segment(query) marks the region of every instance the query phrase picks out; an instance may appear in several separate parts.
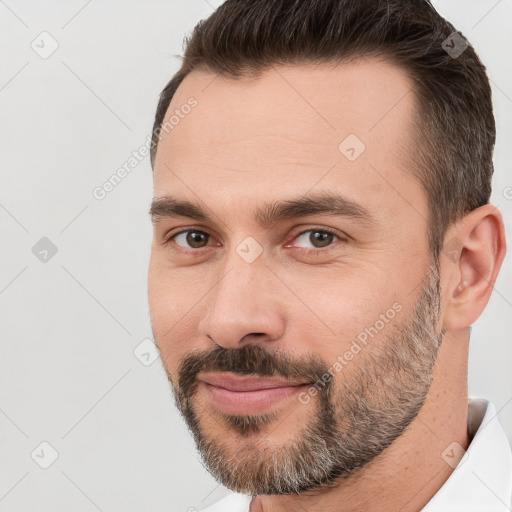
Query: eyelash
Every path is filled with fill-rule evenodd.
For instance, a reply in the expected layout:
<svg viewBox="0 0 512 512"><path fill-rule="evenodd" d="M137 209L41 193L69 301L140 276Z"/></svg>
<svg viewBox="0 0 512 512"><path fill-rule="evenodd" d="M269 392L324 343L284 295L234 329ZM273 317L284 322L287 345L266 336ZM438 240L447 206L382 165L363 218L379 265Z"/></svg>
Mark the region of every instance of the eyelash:
<svg viewBox="0 0 512 512"><path fill-rule="evenodd" d="M345 242L348 240L336 232L327 228L315 227L299 232L292 238L291 242L287 242L287 245L308 232L320 232L329 234L338 238L340 242ZM322 255L324 254L333 248L334 242L325 248L309 249L301 247L294 248L300 252L300 253L308 255ZM172 234L164 239L163 245L168 245L174 238L183 233L194 232L205 234L211 237L209 233L201 229L189 228ZM198 256L204 251L200 250L207 248L191 249L187 249L175 244L179 247L178 251L188 255Z"/></svg>

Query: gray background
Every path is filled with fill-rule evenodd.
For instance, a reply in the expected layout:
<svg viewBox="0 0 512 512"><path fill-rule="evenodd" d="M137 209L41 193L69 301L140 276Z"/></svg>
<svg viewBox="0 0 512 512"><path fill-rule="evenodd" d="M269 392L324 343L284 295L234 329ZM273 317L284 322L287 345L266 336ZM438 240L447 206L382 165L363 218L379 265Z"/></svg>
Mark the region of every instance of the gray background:
<svg viewBox="0 0 512 512"><path fill-rule="evenodd" d="M203 0L165 1L73 1L61 2L0 0L0 103L1 176L0 213L2 240L0 294L2 337L0 360L0 434L1 438L0 511L183 511L208 505L227 493L202 468L192 441L176 410L159 358L148 366L154 355L140 342L151 337L147 299L146 277L152 231L147 212L152 194L152 178L148 156L103 200L94 199L91 191L105 182L144 143L151 129L158 94L177 68L183 35L221 3ZM512 144L512 49L512 0L438 0L434 5L470 39L488 68L493 88L498 130L493 200L504 214L509 244L512 224ZM470 363L470 392L491 399L500 411L499 417L512 441L512 346L509 333L512 313L512 254L510 250L487 310L473 328ZM59 47L44 59L30 45L49 51L55 40ZM39 466L52 463L52 451L42 441L47 441L59 456L47 470ZM38 242L46 236L58 250L53 256L47 241Z"/></svg>

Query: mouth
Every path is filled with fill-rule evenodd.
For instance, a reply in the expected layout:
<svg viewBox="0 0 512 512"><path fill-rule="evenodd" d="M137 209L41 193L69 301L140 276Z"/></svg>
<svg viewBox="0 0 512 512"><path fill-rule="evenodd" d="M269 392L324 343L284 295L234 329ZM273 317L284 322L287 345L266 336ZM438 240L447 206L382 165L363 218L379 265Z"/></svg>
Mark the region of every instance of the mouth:
<svg viewBox="0 0 512 512"><path fill-rule="evenodd" d="M212 405L219 410L227 414L258 414L266 411L281 402L289 401L311 384L310 382L298 381L291 381L274 378L259 378L248 376L238 376L232 373L224 372L218 373L198 374L198 380L205 389Z"/></svg>

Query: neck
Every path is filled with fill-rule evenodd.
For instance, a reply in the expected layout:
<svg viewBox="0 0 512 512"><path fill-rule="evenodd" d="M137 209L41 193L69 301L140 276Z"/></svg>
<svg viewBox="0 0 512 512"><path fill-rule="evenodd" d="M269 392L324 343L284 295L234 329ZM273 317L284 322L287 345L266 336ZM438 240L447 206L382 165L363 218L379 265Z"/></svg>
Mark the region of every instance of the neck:
<svg viewBox="0 0 512 512"><path fill-rule="evenodd" d="M294 511L303 509L309 512L359 512L363 510L378 510L382 512L419 512L443 485L454 469L449 463L453 452L448 447L456 441L466 451L469 444L467 429L468 406L466 361L468 347L467 332L445 333L428 396L422 408L407 430L373 461L350 477L342 480L338 484L299 495L261 496L254 498L249 512L275 512Z"/></svg>

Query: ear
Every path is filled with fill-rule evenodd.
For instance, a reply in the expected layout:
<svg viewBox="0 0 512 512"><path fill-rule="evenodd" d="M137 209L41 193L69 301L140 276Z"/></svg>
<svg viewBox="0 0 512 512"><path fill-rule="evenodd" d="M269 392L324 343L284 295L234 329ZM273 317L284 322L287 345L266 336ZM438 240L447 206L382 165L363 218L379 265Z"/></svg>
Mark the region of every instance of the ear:
<svg viewBox="0 0 512 512"><path fill-rule="evenodd" d="M470 212L447 231L440 257L441 275L445 277L442 281L443 289L442 293L445 304L443 319L444 327L448 330L459 330L467 328L476 321L486 307L506 252L506 242L504 225L501 213L495 205L487 204Z"/></svg>

